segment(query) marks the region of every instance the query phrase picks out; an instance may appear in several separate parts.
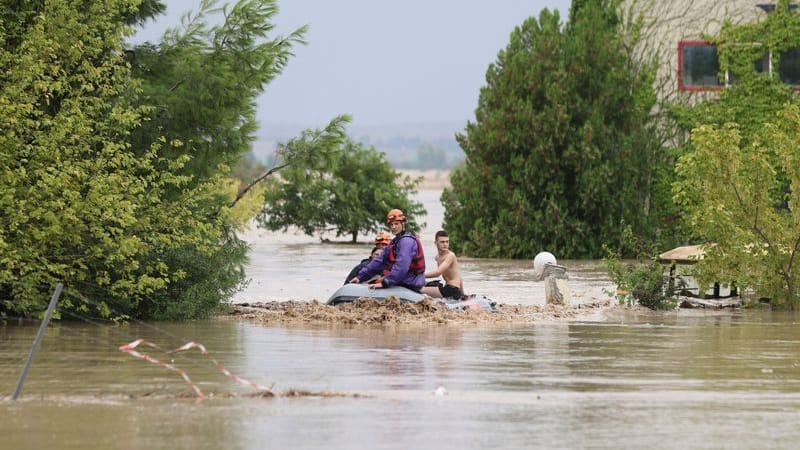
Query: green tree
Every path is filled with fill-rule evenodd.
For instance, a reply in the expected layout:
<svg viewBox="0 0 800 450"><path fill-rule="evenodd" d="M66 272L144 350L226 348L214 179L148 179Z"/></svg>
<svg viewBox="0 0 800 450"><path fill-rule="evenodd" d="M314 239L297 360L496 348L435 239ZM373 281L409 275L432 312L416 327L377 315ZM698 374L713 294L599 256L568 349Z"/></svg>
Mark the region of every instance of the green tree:
<svg viewBox="0 0 800 450"><path fill-rule="evenodd" d="M232 5L218 6L216 0L202 0L198 12L185 14L180 28L168 30L159 43L147 43L130 49L129 58L134 76L141 80L142 90L136 101L153 106L146 120L131 136L136 148L162 136L183 145L170 147L168 155L172 159L189 158L180 173L188 177L190 185L205 183L226 174L243 160L251 149L256 129L256 100L268 83L281 73L292 54L292 47L303 43L304 27L284 36L270 36L274 28L273 19L278 10L275 0L241 0ZM184 318L205 316L233 294L245 279L246 246L232 230L247 218L245 213L228 210L237 189L228 189L229 183L219 182L216 194L193 210L192 214L215 228L221 237L211 253L201 254L200 249L190 246L166 250L162 257L172 266L183 268L186 277L171 282L169 288L151 297L153 302L143 309L145 315L166 318ZM207 22L216 15L222 15L219 25L209 26ZM252 204L239 210L250 211Z"/></svg>
<svg viewBox="0 0 800 450"><path fill-rule="evenodd" d="M159 0L81 0L68 2L24 2L0 7L0 144L4 150L0 161L0 314L36 314L44 307L50 287L60 280L68 285L62 307L88 314L177 319L207 316L235 292L244 279L247 246L235 236L234 228L249 220L245 212L252 209L252 185L238 190L227 173L249 150L255 128L255 99L287 63L292 45L302 43L303 28L285 38L269 39L277 3L271 0L242 0L231 7L216 8L215 1L202 1L199 13L187 16L182 29L169 31L161 43L124 49L129 24L140 24L165 10ZM317 148L311 145L285 154L284 162L260 177L261 181L284 166L311 161ZM208 16L219 13L223 23L210 27L204 23ZM326 130L341 129L339 117Z"/></svg>
<svg viewBox="0 0 800 450"><path fill-rule="evenodd" d="M193 216L192 211L213 197L215 179L189 185L190 178L179 174L187 158L164 158L165 149L181 144L161 137L134 149L129 138L149 112L147 106L131 106L127 99L135 96L139 87L123 58L122 41L130 31L123 23L136 13L138 1L128 0L59 2L28 2L0 7L0 148L0 279L0 312L30 315L42 310L54 283L64 281L69 289L61 307L107 315L113 310L124 315L155 292L186 275L183 269L168 265L161 254L188 245L204 255L220 240L219 227Z"/></svg>
<svg viewBox="0 0 800 450"><path fill-rule="evenodd" d="M691 108L675 108L676 115L685 127L692 130L691 145L685 148L676 169L679 177L673 187L675 201L681 207L694 240L708 244L705 258L696 265L699 280L708 283L721 280L733 280L743 289L749 287L759 294L771 297L775 303L796 308L799 304L797 282L793 274L800 245L800 217L797 206L800 189L800 160L797 143L800 138L800 117L796 100L790 87L783 83L778 74L754 70L755 62L771 54L775 68L780 57L792 49L800 47L800 15L790 10L788 0L781 0L774 11L758 22L746 24L724 23L719 36L707 37L718 45L721 70L736 74L737 82L723 89L718 101L709 101Z"/></svg>
<svg viewBox="0 0 800 450"><path fill-rule="evenodd" d="M310 145L327 150L314 154L324 156L306 164L296 164L283 170L280 179L267 189L265 199L265 208L259 219L260 225L271 230L284 229L294 225L309 235L334 230L337 236L349 235L355 243L359 234L376 232L385 227L384 218L387 211L394 208L402 209L409 218L412 229L418 229L422 224L418 221L426 212L420 203L410 200L409 196L414 194L421 179L414 180L395 171L382 154L373 147L367 147L344 136L321 143L319 132L305 132L300 138L287 144L286 148L290 150Z"/></svg>
<svg viewBox="0 0 800 450"><path fill-rule="evenodd" d="M675 185L676 201L683 205L691 228L709 243L705 250L705 258L697 263L696 270L700 281L707 284L720 280L733 280L742 288L752 288L759 294L773 298L776 304L787 304L795 308L799 303L797 282L793 269L797 262L800 249L800 153L797 143L800 138L800 106L794 104L785 106L778 118L751 137L750 144L743 144L742 134L734 123L718 128L708 125L699 126L692 134L693 149L679 160L677 171L684 179ZM786 203L775 203L775 192L783 192ZM789 189L784 191L787 180Z"/></svg>
<svg viewBox="0 0 800 450"><path fill-rule="evenodd" d="M567 26L562 26L558 12L542 11L538 19L530 17L512 32L510 42L486 72L486 85L481 91L475 118L457 138L466 155L466 162L451 174L452 188L443 193L446 226L459 250L477 256L527 257L546 248L564 258L603 256L603 243L616 248L624 245L620 235L627 224L638 234L646 234L649 228L646 207L652 188L651 171L655 169L651 159L656 144L647 128L649 113L656 100L652 90L653 70L635 66L626 52L615 1L589 0L574 3Z"/></svg>
<svg viewBox="0 0 800 450"><path fill-rule="evenodd" d="M232 177L242 185L248 183L267 171L268 169L266 165L256 157L253 153L250 153L238 163L231 173Z"/></svg>
<svg viewBox="0 0 800 450"><path fill-rule="evenodd" d="M184 15L181 27L167 31L160 42L144 44L131 49L131 64L134 76L142 80L141 101L154 106L148 120L134 133L134 139L146 143L163 134L168 140L179 140L184 144L171 150L175 157L185 154L192 157L184 169L198 183L219 173L220 166L235 167L250 150L258 124L256 118L256 101L270 82L282 72L292 54L293 45L304 44L305 26L285 36L270 36L278 9L276 0L240 0L231 6L217 7L218 0L202 0L198 11ZM221 24L210 26L205 22L218 13L222 15Z"/></svg>

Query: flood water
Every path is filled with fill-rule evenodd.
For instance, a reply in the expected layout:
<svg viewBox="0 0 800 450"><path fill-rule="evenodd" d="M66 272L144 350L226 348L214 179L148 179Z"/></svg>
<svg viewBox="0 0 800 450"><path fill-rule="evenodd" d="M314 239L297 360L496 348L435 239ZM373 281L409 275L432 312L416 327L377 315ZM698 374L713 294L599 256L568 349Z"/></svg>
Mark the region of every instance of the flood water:
<svg viewBox="0 0 800 450"><path fill-rule="evenodd" d="M56 323L48 329L18 402L9 399L39 324L10 322L0 328L0 449L320 449L647 448L796 448L800 433L794 421L800 411L800 328L795 314L764 311L722 312L687 310L658 314L637 314L621 309L597 320L485 326L465 325L366 327L335 325L272 327L227 318L187 323L132 323L120 326L80 322ZM255 249L250 273L254 280L236 301L307 299L326 300L353 264L370 251L367 245L320 244L313 238L291 234L251 233ZM544 291L540 283L530 281L531 261L463 260L466 289L505 303L542 304ZM142 337L170 350L190 341L201 342L227 370L251 382L274 387L277 398L250 397L252 390L225 377L197 351L167 355L151 349L142 350L182 369L209 398L197 402L188 384L174 372L123 353L116 347ZM597 261L559 261L568 267L573 302L583 302L610 287ZM291 397L285 394L293 390L314 394ZM434 193L422 193L423 198L438 198Z"/></svg>
<svg viewBox="0 0 800 450"><path fill-rule="evenodd" d="M314 299L323 302L341 285L351 268L368 255L372 247L369 243L374 236L362 236L360 245L353 245L344 241L348 238L338 238L338 243L322 244L319 237L310 237L300 233L276 233L255 229L244 234L243 238L249 241L253 249L248 274L253 280L236 298L237 303L270 300L305 300ZM517 304L544 304L545 294L543 283L531 281L534 254L527 260L459 258L466 292L482 294L502 303ZM572 261L558 260L559 264L567 265L570 278L569 290L575 301L580 303L609 298L606 292L612 290L603 265L598 261ZM426 227L419 233L428 266L435 267L435 255L434 234L441 228L444 212L439 200L441 191L421 191L417 197L427 210ZM325 236L336 242L335 236Z"/></svg>

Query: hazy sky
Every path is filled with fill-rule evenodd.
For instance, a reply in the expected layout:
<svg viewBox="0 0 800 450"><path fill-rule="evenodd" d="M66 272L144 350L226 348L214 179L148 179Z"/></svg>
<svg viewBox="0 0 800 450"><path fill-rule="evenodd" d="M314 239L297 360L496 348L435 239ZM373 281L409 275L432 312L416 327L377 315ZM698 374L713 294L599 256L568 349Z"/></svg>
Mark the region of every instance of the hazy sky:
<svg viewBox="0 0 800 450"><path fill-rule="evenodd" d="M296 125L304 127L320 127L337 114L346 113L353 115L353 126L393 125L438 122L465 122L472 119L487 67L507 44L511 31L530 15L538 16L542 8L559 9L563 22L568 14L570 0L406 0L399 2L379 0L286 0L279 3L280 11L275 20L278 34L284 35L303 25L309 25L306 46L297 47L285 71L267 87L265 93L259 100L259 117L262 129L271 125ZM141 31L136 40L156 40L167 26L176 26L185 12L197 9L200 0L165 0L167 14Z"/></svg>

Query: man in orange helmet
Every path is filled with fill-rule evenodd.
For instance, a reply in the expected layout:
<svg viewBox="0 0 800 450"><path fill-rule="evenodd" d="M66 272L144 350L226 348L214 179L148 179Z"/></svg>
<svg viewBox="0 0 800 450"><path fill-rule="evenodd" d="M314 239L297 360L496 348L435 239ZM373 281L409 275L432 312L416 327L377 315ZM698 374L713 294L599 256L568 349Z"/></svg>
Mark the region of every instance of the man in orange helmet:
<svg viewBox="0 0 800 450"><path fill-rule="evenodd" d="M380 231L374 241L374 246L371 251L369 257L364 259L351 270L347 276L344 283L346 284L350 282L350 280L358 274L358 272L381 254L385 247L389 245L391 241L391 235L385 231Z"/></svg>
<svg viewBox="0 0 800 450"><path fill-rule="evenodd" d="M422 244L414 233L407 229L407 220L403 212L398 209L393 209L387 213L386 222L394 236L389 245L381 254L359 271L357 275L350 280L351 283L359 283L363 280L369 280L376 275L383 275L376 281L371 283L370 287L376 288L398 286L402 286L420 293L425 281L425 261Z"/></svg>
<svg viewBox="0 0 800 450"><path fill-rule="evenodd" d="M380 246L385 247L389 245L391 241L392 237L388 232L384 231L380 231L377 235L374 243L376 246Z"/></svg>

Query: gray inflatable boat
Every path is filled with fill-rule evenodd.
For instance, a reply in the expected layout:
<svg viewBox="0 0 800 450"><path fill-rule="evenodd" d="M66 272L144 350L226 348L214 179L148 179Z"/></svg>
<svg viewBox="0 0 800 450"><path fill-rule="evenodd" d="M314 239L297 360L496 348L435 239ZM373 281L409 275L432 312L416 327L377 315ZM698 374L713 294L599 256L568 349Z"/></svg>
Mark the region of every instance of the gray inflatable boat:
<svg viewBox="0 0 800 450"><path fill-rule="evenodd" d="M367 284L345 284L335 291L330 297L326 303L330 305L337 305L354 301L360 298L371 298L381 301L391 297L396 297L402 301L411 302L415 303L427 298L437 302L441 302L451 309L464 310L480 310L496 312L496 302L482 295L474 294L466 296L461 299L451 299L431 298L406 288L397 286L388 288L372 289Z"/></svg>

